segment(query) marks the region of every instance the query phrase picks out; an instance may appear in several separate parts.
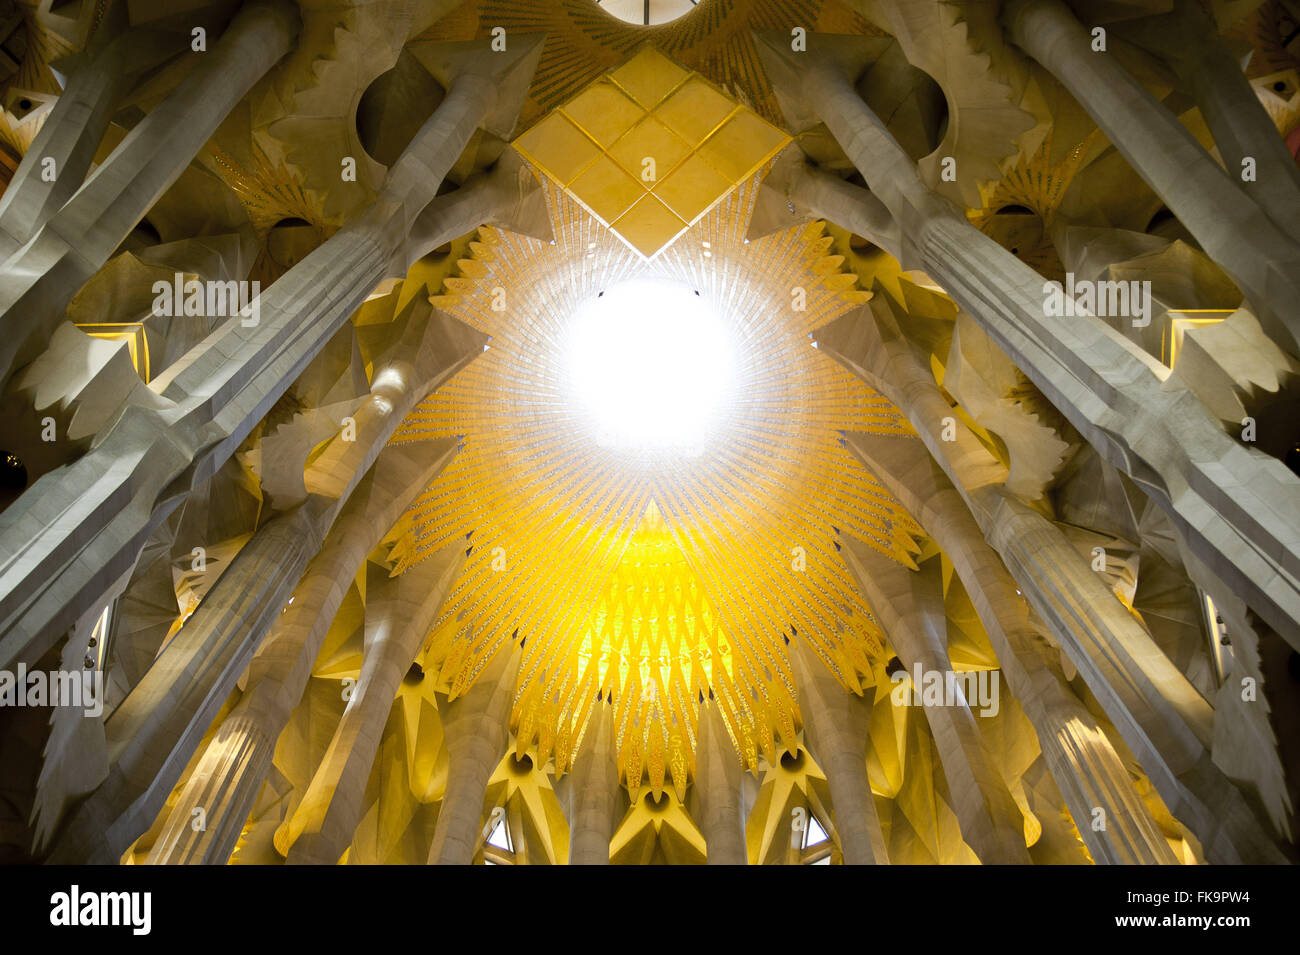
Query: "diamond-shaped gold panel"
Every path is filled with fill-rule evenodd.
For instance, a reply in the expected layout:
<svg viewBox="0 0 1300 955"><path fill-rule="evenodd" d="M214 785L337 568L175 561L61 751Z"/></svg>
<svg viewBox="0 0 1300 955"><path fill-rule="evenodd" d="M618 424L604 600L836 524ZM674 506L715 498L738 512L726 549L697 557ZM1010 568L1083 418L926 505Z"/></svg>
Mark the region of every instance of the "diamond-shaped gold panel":
<svg viewBox="0 0 1300 955"><path fill-rule="evenodd" d="M622 169L607 155L602 155L573 181L572 190L583 195L587 206L605 222L614 222L645 194L639 182Z"/></svg>
<svg viewBox="0 0 1300 955"><path fill-rule="evenodd" d="M685 69L651 47L646 47L625 63L593 82L518 138L515 147L645 258L652 258L777 153L789 141L789 137L700 76Z"/></svg>
<svg viewBox="0 0 1300 955"><path fill-rule="evenodd" d="M609 149L609 154L625 169L649 183L666 175L691 151L691 147L652 115L646 117Z"/></svg>
<svg viewBox="0 0 1300 955"><path fill-rule="evenodd" d="M612 71L611 77L647 110L654 108L689 76L688 72L654 49L648 46L626 63Z"/></svg>
<svg viewBox="0 0 1300 955"><path fill-rule="evenodd" d="M657 251L666 246L688 227L686 222L669 209L652 195L646 195L618 220L612 228L637 250L653 249Z"/></svg>
<svg viewBox="0 0 1300 955"><path fill-rule="evenodd" d="M555 112L546 117L521 137L516 145L560 183L567 186L580 172L601 154L601 149L580 129L560 112Z"/></svg>

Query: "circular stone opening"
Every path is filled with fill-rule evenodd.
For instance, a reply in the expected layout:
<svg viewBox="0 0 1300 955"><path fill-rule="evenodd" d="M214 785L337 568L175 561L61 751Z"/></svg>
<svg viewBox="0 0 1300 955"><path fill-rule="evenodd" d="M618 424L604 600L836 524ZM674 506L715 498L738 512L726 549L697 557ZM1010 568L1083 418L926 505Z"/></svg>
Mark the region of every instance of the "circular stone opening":
<svg viewBox="0 0 1300 955"><path fill-rule="evenodd" d="M533 769L533 761L528 754L518 758L512 758L509 762L509 768L512 774L519 777L523 777L529 775Z"/></svg>
<svg viewBox="0 0 1300 955"><path fill-rule="evenodd" d="M644 804L647 810L654 813L662 813L668 810L671 805L671 800L667 792L661 792L657 798L651 789L645 793L644 800Z"/></svg>
<svg viewBox="0 0 1300 955"><path fill-rule="evenodd" d="M291 217L278 221L268 233L266 243L267 251L273 261L286 270L292 267L304 258L320 244L321 238L319 230L301 218Z"/></svg>
<svg viewBox="0 0 1300 955"><path fill-rule="evenodd" d="M788 772L797 772L804 766L804 754L802 750L799 750L795 753L783 752L780 758L780 764L783 769Z"/></svg>
<svg viewBox="0 0 1300 955"><path fill-rule="evenodd" d="M694 9L698 4L698 0L593 0L602 10L625 22L642 26L657 25L675 20Z"/></svg>
<svg viewBox="0 0 1300 955"><path fill-rule="evenodd" d="M392 166L415 135L445 97L445 90L409 50L403 49L394 67L373 80L359 99L355 120L358 137L367 154L375 161L386 166Z"/></svg>
<svg viewBox="0 0 1300 955"><path fill-rule="evenodd" d="M609 288L583 305L571 321L563 347L563 381L568 397L600 445L622 451L695 455L705 447L722 424L732 403L738 350L731 332L705 298L689 287L664 280L637 279Z"/></svg>

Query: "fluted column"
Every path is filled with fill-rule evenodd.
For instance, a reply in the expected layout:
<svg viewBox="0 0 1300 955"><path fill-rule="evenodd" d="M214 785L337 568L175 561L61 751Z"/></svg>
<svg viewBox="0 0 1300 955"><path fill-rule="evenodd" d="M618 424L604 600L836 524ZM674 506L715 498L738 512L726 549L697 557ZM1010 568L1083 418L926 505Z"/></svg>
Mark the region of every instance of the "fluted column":
<svg viewBox="0 0 1300 955"><path fill-rule="evenodd" d="M295 600L277 620L271 632L250 663L244 691L234 709L226 716L191 774L148 857L149 864L224 864L229 858L271 764L277 740L306 689L314 662L354 578L366 559L414 498L424 490L455 454L455 441L450 438L441 442L389 445L353 494L295 591ZM202 809L204 828L192 827L196 809Z"/></svg>
<svg viewBox="0 0 1300 955"><path fill-rule="evenodd" d="M849 314L816 332L821 352L840 361L891 400L904 412L938 465L942 467L1013 578L1086 682L1170 809L1198 836L1211 862L1277 862L1282 857L1237 790L1213 764L1208 749L1212 719L1210 707L1158 647L1139 618L1122 605L1060 529L1002 488L1007 471L953 413L931 374L907 343L882 291L866 308Z"/></svg>
<svg viewBox="0 0 1300 955"><path fill-rule="evenodd" d="M1128 772L1097 721L1069 689L1029 607L997 555L987 543L966 504L919 439L854 433L846 436L848 447L921 524L952 562L980 618L1011 689L1035 729L1043 754L1080 834L1094 861L1100 864L1175 864L1179 862L1134 786ZM1102 809L1107 825L1100 831L1094 827L1095 809Z"/></svg>
<svg viewBox="0 0 1300 955"><path fill-rule="evenodd" d="M507 642L496 654L466 694L441 708L444 739L449 758L448 779L428 857L428 864L447 865L471 865L479 840L483 807L488 781L505 752L509 736L509 722L521 652L517 645Z"/></svg>
<svg viewBox="0 0 1300 955"><path fill-rule="evenodd" d="M434 197L441 181L481 122L500 130L513 123L541 49L540 37L513 37L510 53L488 54L483 43L436 45L424 54L439 57L450 92L392 167L379 198L357 222L345 226L263 293L257 322L229 321L151 385L157 401L128 405L96 447L72 465L44 476L0 516L0 666L40 656L76 618L79 608L100 603L110 583L130 570L149 535L193 488L214 474L384 276L402 251L412 222Z"/></svg>
<svg viewBox="0 0 1300 955"><path fill-rule="evenodd" d="M1300 246L1291 235L1281 230L1239 186L1240 165L1229 171L1239 179L1235 184L1178 119L1108 53L1093 51L1091 35L1061 0L1011 0L1003 14L1010 39L1052 73L1075 97L1121 154L1191 232L1207 253L1232 276L1252 303L1265 328L1278 344L1293 354L1300 354Z"/></svg>
<svg viewBox="0 0 1300 955"><path fill-rule="evenodd" d="M309 559L320 544L317 516L320 501L315 499L264 526L244 547L203 602L105 724L110 762L107 779L76 808L61 830L48 859L53 864L113 864L154 819L196 747L274 618L280 614Z"/></svg>
<svg viewBox="0 0 1300 955"><path fill-rule="evenodd" d="M83 182L120 98L142 71L150 69L184 46L182 35L144 29L123 33L99 49L88 51L72 71L65 87L0 198L0 262L12 255L72 197ZM52 162L53 178L46 174Z"/></svg>
<svg viewBox="0 0 1300 955"><path fill-rule="evenodd" d="M175 182L213 132L251 88L290 49L299 28L297 7L282 0L256 0L243 6L209 54L203 54L194 70L139 124L36 235L0 267L0 318L6 333L0 340L0 381L7 381L14 370L32 359L45 346L75 293L106 260L161 196Z"/></svg>
<svg viewBox="0 0 1300 955"><path fill-rule="evenodd" d="M835 66L839 38L810 34L807 54L790 53L787 36L759 35L760 52L788 114L807 115L811 103L902 230L905 267L922 267L959 303L1110 464L1137 481L1172 520L1196 553L1243 594L1250 606L1294 646L1300 646L1300 514L1294 506L1300 480L1279 461L1234 441L1189 390L1164 387L1165 369L1106 324L1088 314L1065 318L1049 314L1043 277L975 228L955 206L924 185L914 164ZM1300 296L1279 299L1299 303Z"/></svg>
<svg viewBox="0 0 1300 955"><path fill-rule="evenodd" d="M745 820L742 808L741 789L742 766L727 733L717 702L711 696L701 703L696 750L696 768L693 786L692 815L705 839L707 865L746 865L748 861L745 840Z"/></svg>
<svg viewBox="0 0 1300 955"><path fill-rule="evenodd" d="M366 786L392 705L402 680L416 658L465 560L465 551L457 541L394 579L383 579L367 590L363 664L353 694L305 795L276 844L282 851L289 844L286 860L289 864L335 864L347 848L362 814Z"/></svg>
<svg viewBox="0 0 1300 955"><path fill-rule="evenodd" d="M1173 13L1124 25L1126 37L1136 31L1137 42L1157 52L1194 96L1202 118L1210 130L1228 173L1280 229L1300 242L1300 169L1243 70L1243 65L1223 41L1216 23L1200 0L1175 0ZM1254 163L1254 180L1242 180L1243 160L1248 158Z"/></svg>
<svg viewBox="0 0 1300 955"><path fill-rule="evenodd" d="M1024 841L1023 817L985 746L967 700L962 698L923 708L934 739L964 840L984 864L1027 864L1031 861ZM843 551L847 565L907 671L941 675L944 687L955 684L947 651L946 618L937 562L927 562L920 571L912 571L853 537L845 537Z"/></svg>
<svg viewBox="0 0 1300 955"><path fill-rule="evenodd" d="M870 705L867 700L844 689L803 639L791 643L791 659L805 736L809 749L826 776L831 796L835 828L846 865L888 864L888 856L866 768Z"/></svg>
<svg viewBox="0 0 1300 955"><path fill-rule="evenodd" d="M569 861L571 865L605 865L609 863L610 843L620 818L618 765L614 748L613 707L609 701L598 699L589 718L586 735L588 741L575 760L569 775L571 811Z"/></svg>

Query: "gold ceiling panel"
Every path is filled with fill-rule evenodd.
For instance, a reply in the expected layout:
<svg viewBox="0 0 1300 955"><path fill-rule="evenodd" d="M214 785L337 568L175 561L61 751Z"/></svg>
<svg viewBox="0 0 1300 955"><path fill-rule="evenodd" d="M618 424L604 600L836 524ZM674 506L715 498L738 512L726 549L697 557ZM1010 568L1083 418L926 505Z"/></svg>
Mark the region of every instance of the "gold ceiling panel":
<svg viewBox="0 0 1300 955"><path fill-rule="evenodd" d="M726 195L765 164L790 140L787 134L653 48L647 46L628 61L597 80L516 139L514 146L645 258L653 258Z"/></svg>
<svg viewBox="0 0 1300 955"><path fill-rule="evenodd" d="M404 424L395 441L464 434L464 448L407 514L416 540L398 570L460 540L471 552L431 639L427 658L453 693L464 692L490 657L516 634L526 641L512 719L517 749L566 772L582 739L598 691L615 695L619 764L629 786L679 791L693 771L699 695L713 694L737 750L749 765L794 743L799 724L784 636L806 638L848 688L870 682L883 650L881 635L836 548L837 531L854 534L906 563L920 529L841 445L840 432L904 433L908 426L890 403L810 345L809 333L865 299L829 252L821 223L745 242L759 178L756 174L730 193L652 264L617 240L565 190L542 178L556 236L553 244L484 227L459 278L449 279L434 304L493 337L488 351L423 402ZM715 306L741 347L743 409L724 420L715 439L697 456L640 462L603 445L563 390L563 340L580 306L620 280L648 276L690 285ZM794 287L805 289L806 308L794 307Z"/></svg>

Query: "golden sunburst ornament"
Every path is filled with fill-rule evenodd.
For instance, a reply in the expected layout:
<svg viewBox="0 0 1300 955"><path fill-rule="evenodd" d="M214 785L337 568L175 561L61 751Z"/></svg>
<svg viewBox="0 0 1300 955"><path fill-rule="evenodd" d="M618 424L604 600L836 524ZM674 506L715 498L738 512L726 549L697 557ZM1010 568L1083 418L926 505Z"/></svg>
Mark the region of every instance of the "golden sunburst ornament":
<svg viewBox="0 0 1300 955"><path fill-rule="evenodd" d="M839 268L820 223L747 243L744 237L760 176L746 182L649 264L542 176L556 236L550 244L486 227L436 304L492 337L489 351L422 404L394 440L465 434L465 449L413 507L414 561L462 537L471 553L431 640L430 652L453 696L469 687L486 661L514 635L526 642L512 722L519 754L536 747L536 763L568 769L596 697L613 698L620 768L634 794L643 784L682 792L692 771L698 702L712 693L746 763L795 745L797 714L783 636L807 638L848 687L856 688L882 650L881 636L836 549L837 531L855 534L906 562L918 527L840 444L842 431L904 432L907 428L893 406L812 347L808 334L866 297Z"/></svg>

